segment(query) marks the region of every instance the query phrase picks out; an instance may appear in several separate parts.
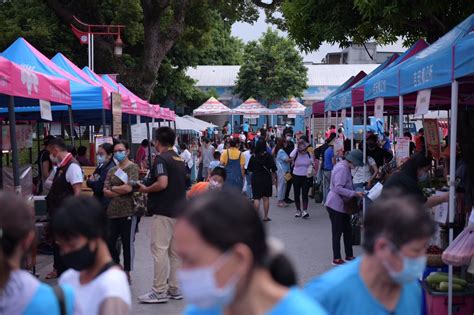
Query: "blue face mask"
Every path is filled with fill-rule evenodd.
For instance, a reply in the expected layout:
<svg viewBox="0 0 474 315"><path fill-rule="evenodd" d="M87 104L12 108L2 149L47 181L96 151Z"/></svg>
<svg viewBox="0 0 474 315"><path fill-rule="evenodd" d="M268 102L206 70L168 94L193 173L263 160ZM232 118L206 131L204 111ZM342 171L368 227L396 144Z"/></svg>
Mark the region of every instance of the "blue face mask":
<svg viewBox="0 0 474 315"><path fill-rule="evenodd" d="M98 154L97 159L98 164L102 164L104 163L106 159L105 160L105 156L101 155L99 155Z"/></svg>
<svg viewBox="0 0 474 315"><path fill-rule="evenodd" d="M114 153L114 156L117 161L121 162L126 159L127 156L125 151L119 151Z"/></svg>
<svg viewBox="0 0 474 315"><path fill-rule="evenodd" d="M415 258L411 258L404 256L401 253L400 255L403 259L403 266L401 271L394 271L388 263L384 263L385 266L388 272L393 281L401 285L409 283L417 280L421 278L426 267L427 259L425 255Z"/></svg>

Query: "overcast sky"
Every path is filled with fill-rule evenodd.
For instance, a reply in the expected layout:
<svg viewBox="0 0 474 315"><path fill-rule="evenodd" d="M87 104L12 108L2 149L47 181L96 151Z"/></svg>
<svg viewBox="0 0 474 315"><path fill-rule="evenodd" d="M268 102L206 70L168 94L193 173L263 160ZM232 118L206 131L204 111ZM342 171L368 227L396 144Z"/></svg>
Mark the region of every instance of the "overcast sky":
<svg viewBox="0 0 474 315"><path fill-rule="evenodd" d="M273 25L265 23L265 15L263 11L261 11L259 18L254 24L244 23L235 23L232 27L232 35L238 37L242 39L246 42L257 39L266 31L269 26L273 29L277 28ZM324 43L318 51L307 54L302 53L304 61L320 62L324 58L327 53L340 51L339 45L332 45ZM404 49L400 41L393 45L389 45L390 51L400 51L404 50ZM287 35L286 33L279 31L280 35Z"/></svg>

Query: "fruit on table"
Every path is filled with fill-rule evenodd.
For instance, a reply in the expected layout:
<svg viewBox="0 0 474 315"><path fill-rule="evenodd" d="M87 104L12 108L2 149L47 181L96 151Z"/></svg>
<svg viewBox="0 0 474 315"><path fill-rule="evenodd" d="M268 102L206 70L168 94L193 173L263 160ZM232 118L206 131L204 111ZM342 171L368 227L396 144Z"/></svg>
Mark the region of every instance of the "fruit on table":
<svg viewBox="0 0 474 315"><path fill-rule="evenodd" d="M449 290L447 288L449 277L448 273L440 272L432 272L426 279L426 281L433 289L445 292L445 291ZM467 285L468 284L466 280L453 276L453 291L462 291Z"/></svg>
<svg viewBox="0 0 474 315"><path fill-rule="evenodd" d="M448 282L441 282L438 287L438 290L442 292L448 292L449 286ZM454 283L453 284L453 291L462 291L464 290L464 286Z"/></svg>

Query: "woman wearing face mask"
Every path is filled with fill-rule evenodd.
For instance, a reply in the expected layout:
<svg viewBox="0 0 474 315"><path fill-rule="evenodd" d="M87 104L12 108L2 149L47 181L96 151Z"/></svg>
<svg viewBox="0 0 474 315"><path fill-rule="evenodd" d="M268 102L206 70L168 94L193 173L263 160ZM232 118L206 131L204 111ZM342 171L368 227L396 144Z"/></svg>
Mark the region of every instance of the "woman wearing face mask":
<svg viewBox="0 0 474 315"><path fill-rule="evenodd" d="M202 194L209 191L220 191L223 189L224 183L226 179L226 170L221 167L216 167L211 171L209 181L203 182L199 182L193 185L187 194L187 198L189 199Z"/></svg>
<svg viewBox="0 0 474 315"><path fill-rule="evenodd" d="M20 314L27 315L50 315L60 315L60 306L58 294L63 294L65 298L63 306L67 314L73 314L74 295L71 287L66 285L61 285L57 293L49 285L42 283L30 273L20 268L20 267L25 256L29 251L35 238L35 231L33 211L18 196L11 193L0 192L0 244L0 313L16 315Z"/></svg>
<svg viewBox="0 0 474 315"><path fill-rule="evenodd" d="M346 262L354 259L352 247L352 230L350 222L351 217L345 210L344 202L354 197L363 198L364 192L356 192L353 185L352 178L351 169L358 167L363 166L362 153L360 150L353 150L346 155L345 159L337 163L332 170L330 184L330 188L325 205L327 209L331 222L332 232L332 238L333 258L332 265L341 265L345 263L341 256L340 243L341 236L343 236L346 258Z"/></svg>
<svg viewBox="0 0 474 315"><path fill-rule="evenodd" d="M429 211L414 199L405 195L400 195L393 191L389 198L381 197L367 209L364 223L363 256L350 263L334 269L310 282L307 286L305 291L315 298L331 315L369 314L373 315L402 314L422 314L422 306L423 294L418 280L422 275L426 265L426 251L430 240L436 229L436 226Z"/></svg>
<svg viewBox="0 0 474 315"><path fill-rule="evenodd" d="M405 194L412 196L429 208L433 207L449 200L449 193L443 194L445 195L425 197L422 190L419 186L419 183L427 180L429 172L432 166L432 159L431 155L426 156L424 153L415 153L402 165L400 170L392 174L384 184L383 192L391 190L395 188L400 190Z"/></svg>
<svg viewBox="0 0 474 315"><path fill-rule="evenodd" d="M139 178L139 167L128 159L129 151L128 143L124 141L120 141L114 145L114 158L120 163L115 167L111 168L107 175L104 186L104 196L111 199L107 209L107 215L109 219L109 225L110 231L108 239L109 249L116 263L120 263L120 257L116 247L116 243L119 235L121 238L123 249L124 262L123 266L130 282L130 272L133 268L134 251L133 246L137 218L134 214L134 203L132 193L132 183L136 183Z"/></svg>
<svg viewBox="0 0 474 315"><path fill-rule="evenodd" d="M275 158L276 162L277 170L278 192L278 207L286 207L289 205L285 201L285 194L287 182L287 179L285 178L285 174L290 173L290 164L291 160L287 153L284 151L287 146L287 142L285 138L278 138L276 146L274 149L273 154Z"/></svg>
<svg viewBox="0 0 474 315"><path fill-rule="evenodd" d="M110 199L104 196L103 190L106 177L109 171L112 167L116 166L115 162L113 158L113 145L109 143L105 143L100 145L97 153L97 163L98 165L92 176L87 180L87 186L93 190L95 196L103 206L103 209L107 209Z"/></svg>
<svg viewBox="0 0 474 315"><path fill-rule="evenodd" d="M83 196L68 198L53 218L52 225L64 262L70 269L63 273L59 280L59 284L67 284L73 287L76 297L76 315L83 315L129 314L131 309L131 295L126 275L113 260L109 252L105 237L107 233L107 218L99 203L93 198Z"/></svg>
<svg viewBox="0 0 474 315"><path fill-rule="evenodd" d="M307 178L308 169L314 167L313 156L308 150L309 144L305 136L303 136L298 142L296 147L290 155L293 160L294 165L292 175L294 190L294 194L296 210L295 217L300 218L298 217L309 218L309 213L307 212L308 206L308 197L310 185L312 184L312 178ZM301 206L301 198L302 200L302 209Z"/></svg>
<svg viewBox="0 0 474 315"><path fill-rule="evenodd" d="M182 259L182 267L177 274L181 282L184 298L191 305L185 310L185 315L240 315L269 314L273 315L286 314L308 314L317 315L325 313L319 306L295 288L287 288L296 284L295 274L291 265L282 252L281 246L269 246L264 228L257 214L249 201L239 194L225 191L218 194L206 194L195 199L187 205L185 214L177 223L175 229L176 250Z"/></svg>

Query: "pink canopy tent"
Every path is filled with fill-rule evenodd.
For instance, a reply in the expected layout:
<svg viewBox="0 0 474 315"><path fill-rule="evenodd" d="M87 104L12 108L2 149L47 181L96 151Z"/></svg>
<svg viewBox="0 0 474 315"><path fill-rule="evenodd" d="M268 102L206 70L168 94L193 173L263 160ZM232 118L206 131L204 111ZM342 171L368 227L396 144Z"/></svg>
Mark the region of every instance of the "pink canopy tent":
<svg viewBox="0 0 474 315"><path fill-rule="evenodd" d="M63 104L71 105L70 85L68 80L45 75L20 66L0 56L0 94L4 94L12 96L43 100Z"/></svg>
<svg viewBox="0 0 474 315"><path fill-rule="evenodd" d="M305 109L306 107L297 101L296 98L292 97L292 98L285 102L281 105L273 110L271 114L278 115L304 115L305 113Z"/></svg>
<svg viewBox="0 0 474 315"><path fill-rule="evenodd" d="M233 113L233 111L229 108L213 97L209 99L204 103L196 109L193 111L193 115L196 116L219 115L228 115Z"/></svg>

